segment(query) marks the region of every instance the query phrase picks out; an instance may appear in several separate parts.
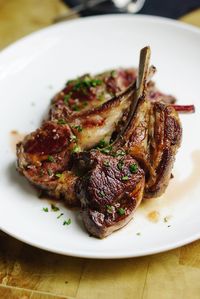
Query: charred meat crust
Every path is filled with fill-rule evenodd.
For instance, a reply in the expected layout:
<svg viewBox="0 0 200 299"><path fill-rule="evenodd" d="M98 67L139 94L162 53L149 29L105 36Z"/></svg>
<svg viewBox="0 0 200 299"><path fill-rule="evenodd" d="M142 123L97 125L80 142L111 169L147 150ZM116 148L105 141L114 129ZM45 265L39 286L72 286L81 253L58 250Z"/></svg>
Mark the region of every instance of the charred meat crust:
<svg viewBox="0 0 200 299"><path fill-rule="evenodd" d="M92 151L89 153L84 153L83 155L79 154L80 167L83 172L84 165L83 160L86 161L85 165L87 174L78 179L76 185L76 192L81 204L83 221L86 228L91 234L102 239L116 230L127 224L133 216L134 211L142 200L144 185L144 173L135 160L131 156L119 157L109 157L97 151ZM134 173L131 172L131 165L135 167ZM87 161L91 161L88 169Z"/></svg>
<svg viewBox="0 0 200 299"><path fill-rule="evenodd" d="M173 107L167 105L175 102L175 98L163 94L155 88L155 84L151 80L148 84L146 98L140 101L131 123L129 123L129 112L135 89L136 70L117 70L115 77L109 72L93 78L98 81L93 81L97 86L88 87L84 90L73 90L77 82L70 83L53 99L49 115L49 120L43 122L41 128L25 137L24 141L17 145L18 171L22 174L38 189L43 191L47 196L65 200L68 205L77 206L81 203L82 207L82 215L85 226L89 232L98 237L103 238L128 223L133 216L134 211L141 201L143 196L147 198L160 196L165 190L169 182L176 153L180 145L182 132L179 117ZM117 135L124 133L113 148L113 152L122 146L128 154L124 157L124 168L120 170L117 165L122 157L113 157L109 158L97 151L85 152L73 157L74 165L71 170L71 153L75 147L82 151L93 148L104 136L108 144L113 133ZM137 164L137 171L130 174L129 163ZM97 97L104 91L104 100ZM99 78L103 81L103 86L98 85ZM126 121L128 129L122 132L121 128L125 128ZM111 163L110 167L103 162ZM80 112L72 108L80 108ZM122 180L122 175L128 179ZM121 209L122 216L117 210ZM70 99L69 94L73 91Z"/></svg>
<svg viewBox="0 0 200 299"><path fill-rule="evenodd" d="M181 143L182 135L182 129L179 117L177 113L173 107L166 105L162 103L155 103L152 107L152 113L154 121L151 123L150 132L151 132L150 145L151 150L149 154L152 166L155 172L155 175L151 176L147 182L145 188L145 198L159 197L165 190L169 183L173 166L175 160L175 156Z"/></svg>
<svg viewBox="0 0 200 299"><path fill-rule="evenodd" d="M107 135L108 142L118 122L123 118L123 114L128 117L127 110L131 103L131 97L134 91L133 87L134 82L129 88L119 95L115 96L110 100L102 104L99 101L100 108L97 107L90 110L89 107L84 111L77 113L73 112L73 117L68 118L68 123L63 115L58 113L58 118L54 117L51 110L49 121L44 121L41 127L34 132L26 136L24 140L17 145L17 169L22 174L35 186L50 196L55 196L56 199L65 198L70 205L74 203L76 205L78 202L76 198L74 190L69 184L73 185L74 179L70 179L68 174L68 180L65 179L67 173L70 169L70 159L72 151L81 150L94 146ZM134 72L130 73L128 80L123 79L123 83L120 88L122 89L130 85L130 80L135 78ZM60 105L60 100L58 100L58 105ZM69 116L69 111L65 114ZM99 132L97 122L100 127ZM73 172L70 176L73 178ZM121 78L118 75L118 80Z"/></svg>

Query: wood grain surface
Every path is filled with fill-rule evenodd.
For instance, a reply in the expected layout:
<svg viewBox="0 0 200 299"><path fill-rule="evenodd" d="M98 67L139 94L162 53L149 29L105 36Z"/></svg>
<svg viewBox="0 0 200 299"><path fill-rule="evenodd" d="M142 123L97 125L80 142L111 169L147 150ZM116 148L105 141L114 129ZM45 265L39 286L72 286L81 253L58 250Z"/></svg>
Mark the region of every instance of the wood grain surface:
<svg viewBox="0 0 200 299"><path fill-rule="evenodd" d="M146 257L120 260L93 260L68 257L46 252L22 243L0 231L0 299L57 299L66 298L70 299L74 298L79 299L110 299L114 298L127 299L200 299L200 241L195 242L181 248L164 253ZM67 10L61 1L55 0L0 0L0 49L19 38L29 33L49 25L53 22L54 17ZM189 23L200 26L200 9L182 18L183 21Z"/></svg>

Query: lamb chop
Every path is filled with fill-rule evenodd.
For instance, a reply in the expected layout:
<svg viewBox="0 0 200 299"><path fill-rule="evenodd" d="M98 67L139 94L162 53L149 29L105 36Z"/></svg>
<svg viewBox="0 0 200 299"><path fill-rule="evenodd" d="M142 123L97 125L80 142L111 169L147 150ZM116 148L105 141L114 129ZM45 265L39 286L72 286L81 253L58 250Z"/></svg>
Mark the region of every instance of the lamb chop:
<svg viewBox="0 0 200 299"><path fill-rule="evenodd" d="M50 119L43 122L41 128L26 136L24 140L17 145L18 171L22 174L35 186L49 196L52 196L57 199L65 197L67 203L71 205L79 204L73 191L73 186L76 180L76 176L69 170L71 166L70 161L71 154L80 151L91 148L98 144L100 140L104 139L109 142L112 135L115 130L123 125L129 115L128 110L131 104L135 88L135 82L133 82L125 91L107 101L100 106L91 109L69 114L66 118L60 119L59 108L50 113Z"/></svg>
<svg viewBox="0 0 200 299"><path fill-rule="evenodd" d="M75 186L77 194L81 202L82 210L82 216L84 224L89 233L99 238L103 238L127 224L130 220L143 197L149 198L160 196L165 190L169 182L174 161L175 155L180 145L182 132L179 118L175 109L171 106L155 100L149 101L145 89L147 76L149 49L145 48L141 53L142 58L144 53L147 55L145 60L140 60L140 70L138 78L141 87L136 89L135 98L129 118L120 135L114 143L101 151L97 150L79 154L75 163L75 170L77 168L80 176Z"/></svg>
<svg viewBox="0 0 200 299"><path fill-rule="evenodd" d="M110 152L107 156L98 150L92 150L88 152L78 154L73 168L78 171L80 176L75 186L77 195L81 202L82 212L82 216L84 224L89 233L96 237L103 238L127 224L131 220L136 209L142 200L145 182L145 174L134 158L126 153L123 148L118 146L118 139L114 145L115 149L109 148ZM141 100L143 103L144 91L146 85L150 55L150 48L148 47L141 50L140 58L139 71L130 115L126 125L120 134L127 134L130 130L134 113L136 108Z"/></svg>
<svg viewBox="0 0 200 299"><path fill-rule="evenodd" d="M182 130L180 120L177 112L171 105L167 105L161 102L151 102L147 100L142 100L139 104L133 118L129 128L114 145L113 150L122 147L129 154L137 160L145 172L145 177L146 175L144 198L150 198L157 197L163 194L169 183L176 153L181 144Z"/></svg>

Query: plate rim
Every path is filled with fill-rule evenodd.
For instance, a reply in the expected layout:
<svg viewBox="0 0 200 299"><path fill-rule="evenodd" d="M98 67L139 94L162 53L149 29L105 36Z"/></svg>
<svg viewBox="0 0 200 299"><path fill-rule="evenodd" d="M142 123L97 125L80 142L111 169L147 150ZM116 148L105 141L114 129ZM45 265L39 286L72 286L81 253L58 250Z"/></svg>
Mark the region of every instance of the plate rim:
<svg viewBox="0 0 200 299"><path fill-rule="evenodd" d="M73 257L89 259L114 259L112 260L120 259L133 258L147 256L153 255L173 250L183 246L191 243L200 239L200 233L195 234L195 236L189 237L177 242L170 243L168 246L161 246L151 250L143 250L139 252L136 252L133 254L130 253L131 250L129 248L129 253L124 253L124 250L120 255L117 251L116 255L115 253L105 254L102 252L100 256L98 251L97 254L89 252L88 250L88 255L85 250L82 254L79 249L79 251L69 250L66 252L62 250L53 249L53 248L43 245L37 245L37 244L26 239L20 236L15 236L15 234L14 233L10 233L9 230L3 229L0 227L1 230L5 233L17 240L34 247L40 249L53 253L65 256L69 256ZM100 238L99 241L101 241Z"/></svg>
<svg viewBox="0 0 200 299"><path fill-rule="evenodd" d="M155 248L142 250L139 252L135 252L132 254L130 249L121 253L117 252L110 253L98 252L81 252L80 250L76 251L74 250L72 251L68 250L64 251L47 246L36 243L33 242L20 235L17 235L11 231L13 230L6 229L0 222L0 230L1 230L12 237L27 244L46 251L58 254L76 257L82 258L99 259L118 259L145 256L151 255L167 251L172 250L200 239L200 232L192 235L191 237L187 237L177 242L173 242L168 245L160 246ZM4 48L0 52L0 62L4 56L9 55L9 51L11 51L17 47L21 44L25 43L33 38L50 31L55 29L64 27L69 25L73 23L83 23L97 20L110 19L118 19L121 21L124 19L137 19L147 21L154 23L165 24L195 33L199 34L200 38L200 29L194 25L186 24L178 20L174 20L167 18L157 16L145 15L138 15L116 14L107 14L109 15L92 16L66 21L56 24L51 25L37 31L29 34L21 38L10 45Z"/></svg>

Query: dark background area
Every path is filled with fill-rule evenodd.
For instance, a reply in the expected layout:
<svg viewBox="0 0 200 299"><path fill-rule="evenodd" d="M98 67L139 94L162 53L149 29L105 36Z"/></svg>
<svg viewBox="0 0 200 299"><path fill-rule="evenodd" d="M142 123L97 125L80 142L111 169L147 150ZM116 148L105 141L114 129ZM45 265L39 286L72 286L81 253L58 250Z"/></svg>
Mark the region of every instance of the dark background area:
<svg viewBox="0 0 200 299"><path fill-rule="evenodd" d="M200 0L146 0L145 4L141 11L140 10L139 14L144 14L161 16L176 19L195 9L200 7ZM83 16L95 15L109 13L118 13L117 9L115 9L111 2L112 1L106 1L105 3L98 6L92 9L84 11L80 14ZM79 0L62 0L71 7L72 7L81 3L81 1Z"/></svg>

